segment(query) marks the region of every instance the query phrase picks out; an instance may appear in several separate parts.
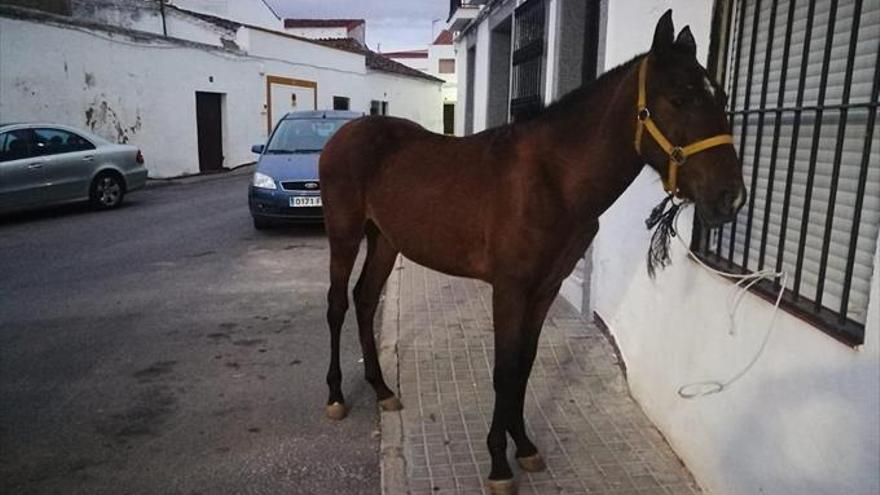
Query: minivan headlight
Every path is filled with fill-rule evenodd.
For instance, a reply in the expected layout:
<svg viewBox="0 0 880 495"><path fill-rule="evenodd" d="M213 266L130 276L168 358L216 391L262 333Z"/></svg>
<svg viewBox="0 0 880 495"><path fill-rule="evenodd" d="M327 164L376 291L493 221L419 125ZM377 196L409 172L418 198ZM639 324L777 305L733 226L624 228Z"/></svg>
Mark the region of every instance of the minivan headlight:
<svg viewBox="0 0 880 495"><path fill-rule="evenodd" d="M277 187L273 178L263 173L259 172L255 172L254 174L252 183L254 187L259 188L266 189L275 190Z"/></svg>

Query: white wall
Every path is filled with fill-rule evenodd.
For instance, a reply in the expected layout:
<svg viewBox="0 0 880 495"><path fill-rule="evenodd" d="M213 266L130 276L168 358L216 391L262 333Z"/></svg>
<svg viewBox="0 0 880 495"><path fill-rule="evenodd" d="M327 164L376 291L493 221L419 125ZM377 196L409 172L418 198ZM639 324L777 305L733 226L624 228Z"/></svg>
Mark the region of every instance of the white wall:
<svg viewBox="0 0 880 495"><path fill-rule="evenodd" d="M485 129L487 125L489 68L489 45L490 31L488 23L483 22L477 29L478 42L476 52L476 70L475 77L476 81L474 95L475 102L474 109L474 127L475 131Z"/></svg>
<svg viewBox="0 0 880 495"><path fill-rule="evenodd" d="M413 77L396 75L366 69L363 55L329 48L311 43L282 37L258 30L252 30L249 34L249 54L266 58L265 69L271 75L316 81L318 85L318 109L333 108L333 96L342 96L350 98L350 110L369 114L371 100L389 101L389 115L411 119L432 130L442 131L442 103L439 83ZM279 62L285 57L290 63Z"/></svg>
<svg viewBox="0 0 880 495"><path fill-rule="evenodd" d="M283 30L283 22L275 16L262 0L172 0L168 2L184 9L207 14L244 23L275 30Z"/></svg>
<svg viewBox="0 0 880 495"><path fill-rule="evenodd" d="M148 32L156 34L163 34L163 21L158 5L146 5L142 2L127 0L119 0L98 4L78 0L73 3L72 16L81 20L109 25L121 28ZM235 40L235 31L181 12L173 8L167 8L164 27L169 37L177 38L215 46L223 46L221 39Z"/></svg>
<svg viewBox="0 0 880 495"><path fill-rule="evenodd" d="M115 142L127 142L143 149L151 177L163 177L199 172L195 116L195 91L226 92L224 119L227 123L223 143L226 166L253 161L249 148L251 144L261 142L265 136L264 117L259 112L264 100L263 82L258 63L223 53L176 46L161 42L142 43L113 37L120 42L110 43L103 33L92 33L0 17L0 59L4 62L0 75L0 120L46 121L93 129L98 134ZM34 50L41 50L41 57L33 58ZM155 63L160 56L162 64Z"/></svg>
<svg viewBox="0 0 880 495"><path fill-rule="evenodd" d="M558 56L558 42L557 38L559 29L559 23L558 12L559 6L557 0L548 0L545 6L546 12L546 38L545 53L544 82L543 86L544 92L544 101L545 105L549 105L555 98L555 82L554 78L557 72L556 67Z"/></svg>
<svg viewBox="0 0 880 495"><path fill-rule="evenodd" d="M432 45L428 45L428 49L426 57L396 57L385 55L397 62L407 66L426 73L445 81L443 85L443 103L455 103L458 98L458 87L457 83L458 75L458 63L456 59L456 53L454 45ZM449 59L456 60L456 71L452 73L439 73L439 63L440 59Z"/></svg>
<svg viewBox="0 0 880 495"><path fill-rule="evenodd" d="M330 48L315 43L277 35L265 31L242 28L248 32L247 37L249 41L248 55L285 63L293 63L314 69L321 69L341 73L365 74L364 56L356 53Z"/></svg>
<svg viewBox="0 0 880 495"><path fill-rule="evenodd" d="M444 103L456 103L458 96L458 78L459 68L454 45L437 45L431 44L428 49L427 70L428 73L445 81L443 88L443 99ZM443 74L439 72L439 63L440 59L451 59L456 60L455 72Z"/></svg>
<svg viewBox="0 0 880 495"><path fill-rule="evenodd" d="M455 45L456 70L459 75L460 83L457 84L456 91L456 105L454 111L454 131L456 136L463 136L465 132L465 121L466 111L467 89L468 81L467 76L468 72L467 63L467 42L465 38L456 38Z"/></svg>
<svg viewBox="0 0 880 495"><path fill-rule="evenodd" d="M473 113L473 128L475 133L485 129L487 124L489 67L489 48L490 30L488 22L482 22L466 35L461 37L456 44L456 70L461 74L462 84L458 86L457 91L455 115L455 135L463 135L465 128L465 120L467 93L467 54L470 44L469 40L475 39L476 43L474 88L473 95L474 100Z"/></svg>
<svg viewBox="0 0 880 495"><path fill-rule="evenodd" d="M725 302L732 284L706 272L689 260L675 240L674 263L652 282L646 275L645 262L649 235L641 221L664 194L656 174L647 169L601 219L601 228L594 245L594 273L592 291L595 307L617 340L627 366L631 391L705 489L714 494L793 494L880 493L880 420L880 342L880 275L876 259L865 345L854 351L782 310L762 357L744 377L721 394L694 400L680 399L675 392L683 385L701 380L729 378L749 362L762 342L773 306L757 296L746 295L741 308L737 335L728 335ZM689 23L698 42L699 59L706 61L712 3L699 0L634 0L609 2L605 59L607 70L650 48L654 20L672 6L677 29ZM690 238L691 215L682 215L680 236L686 241ZM634 19L651 19L651 29L632 29Z"/></svg>
<svg viewBox="0 0 880 495"><path fill-rule="evenodd" d="M199 172L195 106L195 91L224 92L224 166L230 167L253 161L249 146L266 140L266 76L270 75L315 81L318 85L318 108L332 108L332 96L349 96L352 110L368 112L370 100L385 92L390 114L411 118L435 130L441 118L439 83L366 71L363 56L254 30L243 34L259 57L239 55L222 50L183 45L159 39L149 41L72 26L47 22L39 23L0 17L0 121L48 121L91 129L112 141L133 143L143 149L151 177L168 177ZM436 105L419 105L437 100Z"/></svg>
<svg viewBox="0 0 880 495"><path fill-rule="evenodd" d="M413 120L431 131L442 133L442 93L440 83L427 83L415 78L403 78L376 71L369 71L368 95L370 100L389 101L388 108L389 115L397 116ZM365 112L369 113L369 101Z"/></svg>

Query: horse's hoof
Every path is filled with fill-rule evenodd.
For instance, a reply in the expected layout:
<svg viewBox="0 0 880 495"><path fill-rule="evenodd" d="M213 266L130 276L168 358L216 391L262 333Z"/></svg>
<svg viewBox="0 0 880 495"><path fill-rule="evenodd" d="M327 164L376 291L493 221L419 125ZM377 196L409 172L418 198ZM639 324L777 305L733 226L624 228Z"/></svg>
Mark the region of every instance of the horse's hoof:
<svg viewBox="0 0 880 495"><path fill-rule="evenodd" d="M522 457L518 457L517 460L520 466L524 471L529 472L540 472L546 470L546 465L543 459L539 453L537 453L530 456Z"/></svg>
<svg viewBox="0 0 880 495"><path fill-rule="evenodd" d="M501 480L488 480L488 490L491 495L516 495L518 492L514 477L509 479Z"/></svg>
<svg viewBox="0 0 880 495"><path fill-rule="evenodd" d="M392 395L392 396L385 399L379 401L379 405L383 411L398 411L403 408L402 404L396 396Z"/></svg>
<svg viewBox="0 0 880 495"><path fill-rule="evenodd" d="M329 419L336 420L341 420L345 418L347 414L347 408L343 403L335 402L326 406L326 414Z"/></svg>

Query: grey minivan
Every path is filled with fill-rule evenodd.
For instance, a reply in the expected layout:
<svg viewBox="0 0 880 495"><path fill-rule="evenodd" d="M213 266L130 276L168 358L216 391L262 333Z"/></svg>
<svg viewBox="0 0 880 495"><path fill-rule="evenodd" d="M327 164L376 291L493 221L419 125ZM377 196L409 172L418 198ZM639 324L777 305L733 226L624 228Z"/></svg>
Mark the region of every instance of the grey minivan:
<svg viewBox="0 0 880 495"><path fill-rule="evenodd" d="M90 133L70 127L56 124L0 124L0 213L79 201L90 201L97 209L110 209L120 205L126 193L143 187L147 179L147 171L142 153L137 147L112 143Z"/></svg>

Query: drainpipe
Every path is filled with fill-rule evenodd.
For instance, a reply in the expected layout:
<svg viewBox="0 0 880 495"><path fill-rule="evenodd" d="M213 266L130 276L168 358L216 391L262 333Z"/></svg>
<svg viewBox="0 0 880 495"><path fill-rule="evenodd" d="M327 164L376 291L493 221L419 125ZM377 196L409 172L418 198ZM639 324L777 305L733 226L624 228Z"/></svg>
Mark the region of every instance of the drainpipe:
<svg viewBox="0 0 880 495"><path fill-rule="evenodd" d="M160 13L162 20L163 35L167 38L168 37L166 21L165 10L165 0L159 0L160 6Z"/></svg>

